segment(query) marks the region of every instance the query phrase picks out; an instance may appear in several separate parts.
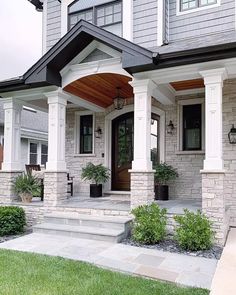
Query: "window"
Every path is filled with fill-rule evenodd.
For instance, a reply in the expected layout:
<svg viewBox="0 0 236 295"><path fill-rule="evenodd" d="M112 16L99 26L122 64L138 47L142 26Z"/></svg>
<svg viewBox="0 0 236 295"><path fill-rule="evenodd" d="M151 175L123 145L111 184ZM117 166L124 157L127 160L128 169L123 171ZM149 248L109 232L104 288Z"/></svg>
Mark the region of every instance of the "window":
<svg viewBox="0 0 236 295"><path fill-rule="evenodd" d="M92 154L93 152L93 115L83 115L85 116L80 116L80 154Z"/></svg>
<svg viewBox="0 0 236 295"><path fill-rule="evenodd" d="M202 148L202 105L200 104L195 104L193 105L184 105L183 108L182 112L183 116L183 149L184 151L201 150Z"/></svg>
<svg viewBox="0 0 236 295"><path fill-rule="evenodd" d="M160 160L159 151L159 116L152 114L151 125L151 160L153 164L153 167L158 164Z"/></svg>
<svg viewBox="0 0 236 295"><path fill-rule="evenodd" d="M29 164L35 165L39 164L40 165L46 165L46 163L48 159L48 145L44 143L38 142L29 142Z"/></svg>
<svg viewBox="0 0 236 295"><path fill-rule="evenodd" d="M114 1L110 3L92 7L88 9L76 11L76 7L78 3L78 0L70 5L68 10L69 14L68 18L69 22L69 29L71 29L78 21L82 19L92 23L120 36L122 36L122 5L121 1Z"/></svg>
<svg viewBox="0 0 236 295"><path fill-rule="evenodd" d="M180 0L180 11L185 11L206 6L214 4L217 4L217 0Z"/></svg>
<svg viewBox="0 0 236 295"><path fill-rule="evenodd" d="M48 159L48 146L44 144L42 144L41 147L41 165L46 165L46 163Z"/></svg>

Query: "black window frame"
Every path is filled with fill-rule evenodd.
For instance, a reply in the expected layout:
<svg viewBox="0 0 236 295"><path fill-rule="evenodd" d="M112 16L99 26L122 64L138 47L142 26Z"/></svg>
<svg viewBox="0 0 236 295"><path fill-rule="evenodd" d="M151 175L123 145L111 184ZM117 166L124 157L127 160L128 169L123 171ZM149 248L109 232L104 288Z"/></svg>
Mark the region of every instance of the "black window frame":
<svg viewBox="0 0 236 295"><path fill-rule="evenodd" d="M67 10L68 20L67 22L68 32L71 28L72 30L72 27L70 23L70 16L76 15L76 14L85 12L89 10L92 10L92 23L95 25L97 25L97 9L111 5L120 3L121 5L121 21L114 22L110 24L101 26L100 27L105 29L107 27L112 25L121 24L121 31L123 31L123 0L117 0L95 6L92 6L85 9L76 11L71 13L70 14L69 9L75 2L79 1L78 0L73 2L68 6Z"/></svg>
<svg viewBox="0 0 236 295"><path fill-rule="evenodd" d="M198 104L183 105L182 108L182 150L185 151L201 151L202 149L202 134L203 130L202 125L203 116L202 111L203 105L200 103L196 103ZM199 128L200 132L199 137L199 146L195 148L191 148L187 147L186 142L186 130L190 129L189 128L185 128L185 108L193 108L195 107L200 107L200 113L199 111L200 117L200 123ZM192 115L191 117L193 117Z"/></svg>
<svg viewBox="0 0 236 295"><path fill-rule="evenodd" d="M94 130L94 118L93 114L89 114L85 115L80 115L79 120L79 132L80 130L79 137L79 154L93 154L94 138L94 134L93 136ZM84 129L83 120L87 118L85 117L91 117L91 133L89 134L84 134ZM88 150L90 151L85 150L85 144L84 146L85 141L84 138L86 137L91 137L91 143L92 141L91 150Z"/></svg>
<svg viewBox="0 0 236 295"><path fill-rule="evenodd" d="M179 0L179 8L180 12L184 12L194 10L192 9L197 9L203 7L208 7L210 6L218 3L218 0L215 0L214 3L210 3L202 5L201 4L201 0L195 0L196 4L196 6L191 8L185 9L183 9L183 0ZM190 1L187 2L194 2L190 0Z"/></svg>

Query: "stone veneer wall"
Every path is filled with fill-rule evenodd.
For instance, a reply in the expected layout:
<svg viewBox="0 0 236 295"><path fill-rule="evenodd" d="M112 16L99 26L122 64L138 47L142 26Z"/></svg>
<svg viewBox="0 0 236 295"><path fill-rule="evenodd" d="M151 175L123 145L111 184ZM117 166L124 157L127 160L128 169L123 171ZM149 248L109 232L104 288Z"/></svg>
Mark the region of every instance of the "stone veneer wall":
<svg viewBox="0 0 236 295"><path fill-rule="evenodd" d="M236 127L236 79L233 80L228 80L224 82L223 95L223 151L224 167L226 172L224 182L224 194L225 198L226 208L230 210L230 225L236 225L236 145L229 144L228 133L234 123Z"/></svg>
<svg viewBox="0 0 236 295"><path fill-rule="evenodd" d="M177 150L177 132L176 128L173 135L166 134L166 156L165 158L167 163L172 165L178 169L180 177L170 185L170 199L201 199L201 176L200 171L203 167L203 163L204 155L195 154L189 155L184 154L178 155L176 154ZM66 155L67 167L71 175L75 177L74 184L75 194L87 195L89 191L89 183L82 182L80 177L82 169L86 164L86 163L90 161L96 164L104 163L104 159L101 154L105 152L104 147L104 135L105 115L111 112L113 109L111 107L106 110L106 113L95 113L95 130L99 125L104 133L100 139L95 138L95 155L88 157L86 157L75 155L75 137L74 133L75 119L75 112L79 110L68 110L67 113L66 138ZM171 119L177 128L177 105L173 106L164 106L153 99L153 105L165 111L166 113L166 126ZM198 97L197 95L192 95L190 96L178 97L178 99L189 99ZM133 102L131 98L127 104L132 104ZM203 94L199 94L199 98L204 96Z"/></svg>

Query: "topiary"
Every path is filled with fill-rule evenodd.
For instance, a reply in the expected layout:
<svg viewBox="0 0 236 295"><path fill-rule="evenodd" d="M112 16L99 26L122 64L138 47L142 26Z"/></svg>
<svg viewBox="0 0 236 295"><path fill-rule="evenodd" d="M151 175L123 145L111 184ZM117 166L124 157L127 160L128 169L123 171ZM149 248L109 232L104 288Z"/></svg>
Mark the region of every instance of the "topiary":
<svg viewBox="0 0 236 295"><path fill-rule="evenodd" d="M131 211L135 218L133 224L132 235L132 239L142 244L154 244L158 243L164 239L166 234L167 216L166 217L167 209L162 209L155 203L148 205L143 205L136 208Z"/></svg>
<svg viewBox="0 0 236 295"><path fill-rule="evenodd" d="M12 235L16 234L21 233L24 231L24 227L26 224L26 220L25 213L23 209L19 207L7 206L3 206L5 207L0 207L0 236L8 235Z"/></svg>
<svg viewBox="0 0 236 295"><path fill-rule="evenodd" d="M210 249L213 244L214 235L214 231L212 229L212 222L203 214L198 209L197 213L191 212L187 209L184 209L184 215L180 215L174 216L174 219L177 223L174 236L179 246L185 250L197 251Z"/></svg>

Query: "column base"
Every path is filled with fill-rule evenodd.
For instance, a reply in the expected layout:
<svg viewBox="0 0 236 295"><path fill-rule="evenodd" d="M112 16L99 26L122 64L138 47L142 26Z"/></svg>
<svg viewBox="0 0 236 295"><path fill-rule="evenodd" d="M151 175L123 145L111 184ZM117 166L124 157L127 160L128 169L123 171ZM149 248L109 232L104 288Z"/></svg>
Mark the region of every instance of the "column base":
<svg viewBox="0 0 236 295"><path fill-rule="evenodd" d="M67 172L63 171L64 172L52 172L46 171L44 174L44 206L58 206L56 205L63 203L61 202L67 199Z"/></svg>
<svg viewBox="0 0 236 295"><path fill-rule="evenodd" d="M131 178L131 209L138 207L138 206L152 203L154 200L154 172L153 170L149 171L138 171L130 170Z"/></svg>
<svg viewBox="0 0 236 295"><path fill-rule="evenodd" d="M227 213L225 205L224 190L224 179L225 175L224 172L220 173L220 172L213 173L213 172L202 172L202 212L212 221L213 225L213 229L215 232L215 242L217 245L224 246L229 228L229 217Z"/></svg>
<svg viewBox="0 0 236 295"><path fill-rule="evenodd" d="M14 201L18 201L19 199L19 198L15 193L13 187L15 179L23 172L21 171L17 171L11 172L13 171L0 171L0 203L3 204L9 204Z"/></svg>

